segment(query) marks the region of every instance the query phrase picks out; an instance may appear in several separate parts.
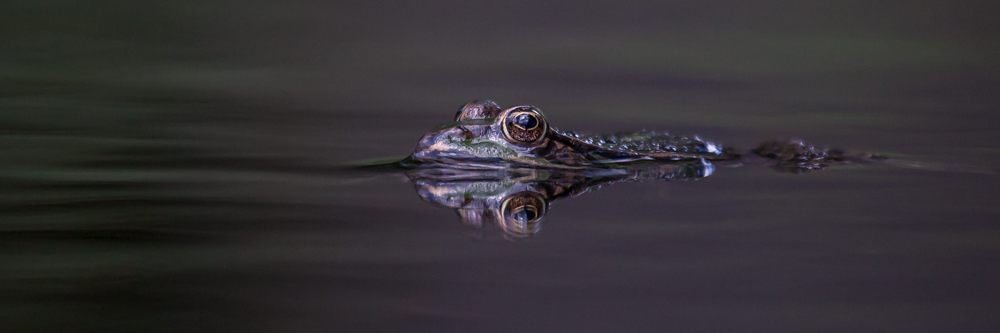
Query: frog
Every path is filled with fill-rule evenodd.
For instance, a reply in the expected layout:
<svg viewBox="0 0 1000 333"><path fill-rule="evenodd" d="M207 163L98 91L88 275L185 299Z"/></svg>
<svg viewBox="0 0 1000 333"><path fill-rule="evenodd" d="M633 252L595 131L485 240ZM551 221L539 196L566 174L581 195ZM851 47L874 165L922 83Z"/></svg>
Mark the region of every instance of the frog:
<svg viewBox="0 0 1000 333"><path fill-rule="evenodd" d="M419 197L437 206L454 210L463 224L474 228L482 238L490 230L499 230L506 240L524 240L538 233L553 201L576 197L619 182L668 181L697 181L712 175L717 165L738 166L766 161L778 171L797 173L816 171L832 164L864 162L878 159L880 155L849 153L836 149L821 148L798 140L772 140L764 142L745 152L694 136L690 137L649 130L589 136L560 130L550 125L543 113L536 106L522 105L505 108L490 100L475 100L460 107L452 120L430 131L420 138L412 154L400 161L376 166L403 172L414 186Z"/></svg>
<svg viewBox="0 0 1000 333"><path fill-rule="evenodd" d="M783 171L800 172L822 169L832 163L856 162L865 159L879 159L877 155L859 156L848 154L842 150L822 148L797 140L771 140L758 145L748 153L694 136L678 136L663 132L645 130L633 132L620 132L608 135L581 135L571 131L562 131L552 126L539 108L524 104L503 109L493 100L475 100L460 107L453 120L434 129L420 138L412 154L399 163L405 167L438 166L467 169L492 169L514 167L549 169L584 169L593 170L627 168L639 164L681 162L687 161L728 162L739 161L743 156L752 155L772 159L776 168Z"/></svg>

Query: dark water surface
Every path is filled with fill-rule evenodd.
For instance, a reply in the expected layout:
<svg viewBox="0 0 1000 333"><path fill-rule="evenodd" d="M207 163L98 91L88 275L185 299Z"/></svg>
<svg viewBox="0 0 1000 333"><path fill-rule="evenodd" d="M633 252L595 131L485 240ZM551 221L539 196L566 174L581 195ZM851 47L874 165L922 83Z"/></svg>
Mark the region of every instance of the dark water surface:
<svg viewBox="0 0 1000 333"><path fill-rule="evenodd" d="M768 1L759 7L739 2L575 4L433 2L420 4L337 3L111 2L50 1L0 6L0 196L0 332L527 332L802 331L995 332L1000 330L1000 118L1000 71L994 10L976 2L799 4ZM845 166L797 175L758 165L717 168L711 176L695 180L616 183L577 197L552 202L537 234L512 241L496 228L466 226L454 211L424 202L404 173L350 169L365 160L408 155L423 132L450 119L459 105L484 96L505 105L532 104L542 109L554 127L585 132L650 129L700 136L744 149L771 138L796 137L820 144L887 154L892 162Z"/></svg>

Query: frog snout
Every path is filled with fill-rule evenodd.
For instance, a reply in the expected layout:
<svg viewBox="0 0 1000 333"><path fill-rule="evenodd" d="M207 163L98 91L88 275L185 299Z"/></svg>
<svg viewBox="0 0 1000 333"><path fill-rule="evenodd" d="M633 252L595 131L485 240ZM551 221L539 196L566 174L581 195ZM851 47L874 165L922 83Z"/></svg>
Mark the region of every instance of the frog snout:
<svg viewBox="0 0 1000 333"><path fill-rule="evenodd" d="M472 133L465 129L460 127L454 127L428 133L419 140L417 145L414 150L413 157L426 159L447 157L450 158L475 157L467 152L454 149L456 141L471 139L473 137Z"/></svg>

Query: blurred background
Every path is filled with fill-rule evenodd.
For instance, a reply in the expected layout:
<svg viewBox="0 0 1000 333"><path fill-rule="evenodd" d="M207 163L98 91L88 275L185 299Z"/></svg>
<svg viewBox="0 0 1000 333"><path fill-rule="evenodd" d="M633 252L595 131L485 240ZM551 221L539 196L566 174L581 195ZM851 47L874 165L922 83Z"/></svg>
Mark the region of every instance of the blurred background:
<svg viewBox="0 0 1000 333"><path fill-rule="evenodd" d="M1000 10L991 1L417 1L91 1L45 0L0 3L0 249L0 319L11 332L78 331L495 331L720 330L815 330L988 331L997 328L999 248L994 168L1000 167ZM554 127L588 133L646 128L697 135L744 149L772 138L791 138L907 159L920 168L830 171L798 177L761 169L727 170L700 183L619 185L553 210L546 236L525 244L470 242L452 213L424 204L400 176L344 173L337 168L369 159L406 156L426 130L448 121L463 103L486 97L505 106L531 104L542 109Z"/></svg>
<svg viewBox="0 0 1000 333"><path fill-rule="evenodd" d="M137 110L109 111L149 98L201 105L217 103L257 109L228 112L244 117L292 118L278 113L312 111L327 114L369 114L377 112L431 127L445 121L455 108L474 98L492 98L504 105L534 104L544 110L557 127L577 126L597 131L586 124L611 122L669 129L680 127L711 127L727 134L747 127L779 135L814 136L821 141L863 127L897 131L966 131L974 141L997 138L966 124L993 125L998 98L998 26L993 3L985 1L810 2L782 1L749 4L737 1L514 2L438 1L427 2L211 1L129 3L117 1L45 1L2 5L2 83L7 97L50 96L44 103L70 103L40 110L4 112L7 124L37 123L56 118L79 117L73 126L85 127L136 116ZM381 133L370 138L359 132L337 137L400 147L394 154L407 154L412 140L424 131L415 127L391 141ZM896 135L829 143L861 148L896 146L914 139ZM56 109L105 106L101 111L60 112ZM338 153L369 156L372 146ZM763 138L735 137L740 143Z"/></svg>

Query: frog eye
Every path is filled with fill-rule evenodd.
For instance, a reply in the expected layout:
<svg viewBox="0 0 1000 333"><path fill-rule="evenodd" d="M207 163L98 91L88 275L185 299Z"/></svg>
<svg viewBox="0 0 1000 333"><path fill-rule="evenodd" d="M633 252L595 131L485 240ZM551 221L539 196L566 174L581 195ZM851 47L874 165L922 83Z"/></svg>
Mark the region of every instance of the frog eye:
<svg viewBox="0 0 1000 333"><path fill-rule="evenodd" d="M538 232L541 226L540 222L546 211L546 201L537 193L529 191L514 194L505 199L501 205L502 227L507 234L515 236L526 236Z"/></svg>
<svg viewBox="0 0 1000 333"><path fill-rule="evenodd" d="M544 138L547 132L547 124L544 118L538 110L530 106L519 106L505 110L502 126L504 136L507 140L520 145L529 145L534 144Z"/></svg>

